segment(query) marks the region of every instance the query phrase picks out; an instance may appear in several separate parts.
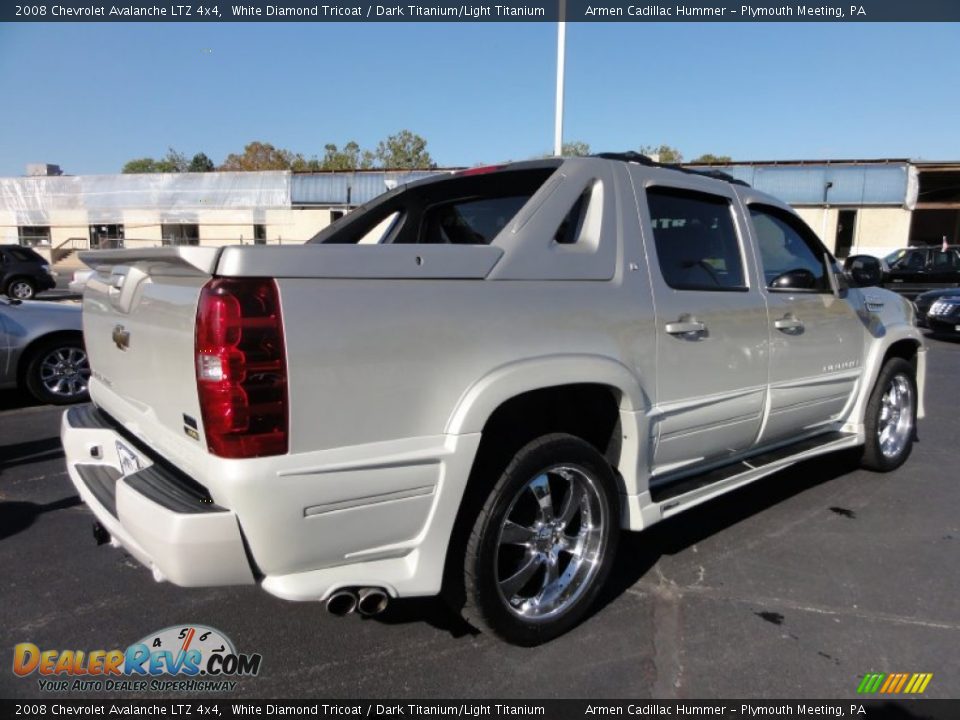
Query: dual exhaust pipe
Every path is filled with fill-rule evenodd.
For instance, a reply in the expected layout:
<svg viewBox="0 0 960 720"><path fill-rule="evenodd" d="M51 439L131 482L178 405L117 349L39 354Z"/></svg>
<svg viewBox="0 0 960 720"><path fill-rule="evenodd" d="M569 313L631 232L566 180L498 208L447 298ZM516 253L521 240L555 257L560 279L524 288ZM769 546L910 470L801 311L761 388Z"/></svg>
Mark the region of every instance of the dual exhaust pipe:
<svg viewBox="0 0 960 720"><path fill-rule="evenodd" d="M354 612L366 617L378 615L386 609L389 603L389 596L383 588L367 587L355 589L342 589L335 592L326 600L326 610L336 616L345 616Z"/></svg>

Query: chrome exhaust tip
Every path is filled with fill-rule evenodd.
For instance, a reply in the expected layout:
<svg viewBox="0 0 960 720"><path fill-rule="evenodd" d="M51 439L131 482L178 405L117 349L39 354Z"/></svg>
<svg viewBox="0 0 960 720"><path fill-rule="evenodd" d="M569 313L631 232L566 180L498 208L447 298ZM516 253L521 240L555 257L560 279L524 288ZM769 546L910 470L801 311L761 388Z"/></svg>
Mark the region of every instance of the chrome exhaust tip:
<svg viewBox="0 0 960 720"><path fill-rule="evenodd" d="M360 590L357 604L357 608L360 614L364 616L371 616L378 615L386 609L389 603L389 596L385 591L379 588L365 588Z"/></svg>
<svg viewBox="0 0 960 720"><path fill-rule="evenodd" d="M342 590L333 593L326 602L326 608L329 613L336 616L344 616L354 612L358 606L358 602L356 594L349 590Z"/></svg>

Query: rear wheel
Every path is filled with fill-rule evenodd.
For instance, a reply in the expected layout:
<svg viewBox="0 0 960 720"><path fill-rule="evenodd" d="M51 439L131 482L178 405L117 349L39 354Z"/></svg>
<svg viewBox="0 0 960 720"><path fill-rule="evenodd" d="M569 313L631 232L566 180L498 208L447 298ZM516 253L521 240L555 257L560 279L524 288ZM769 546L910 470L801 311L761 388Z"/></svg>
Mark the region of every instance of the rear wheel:
<svg viewBox="0 0 960 720"><path fill-rule="evenodd" d="M90 371L88 359L81 340L67 337L44 340L32 350L25 372L25 383L32 395L42 402L54 404L64 404L88 400L88 386Z"/></svg>
<svg viewBox="0 0 960 720"><path fill-rule="evenodd" d="M865 419L866 439L861 465L868 469L881 472L891 471L901 466L911 454L916 429L917 393L914 367L903 358L890 358L882 368L867 405Z"/></svg>
<svg viewBox="0 0 960 720"><path fill-rule="evenodd" d="M610 571L618 537L618 494L613 473L605 458L586 442L571 435L555 434L540 437L519 450L489 494L467 540L463 575L466 603L462 613L471 624L519 645L535 645L549 640L573 628L589 610Z"/></svg>
<svg viewBox="0 0 960 720"><path fill-rule="evenodd" d="M10 298L20 300L28 300L33 298L36 291L34 283L31 280L23 278L16 278L9 282L6 289L6 293Z"/></svg>

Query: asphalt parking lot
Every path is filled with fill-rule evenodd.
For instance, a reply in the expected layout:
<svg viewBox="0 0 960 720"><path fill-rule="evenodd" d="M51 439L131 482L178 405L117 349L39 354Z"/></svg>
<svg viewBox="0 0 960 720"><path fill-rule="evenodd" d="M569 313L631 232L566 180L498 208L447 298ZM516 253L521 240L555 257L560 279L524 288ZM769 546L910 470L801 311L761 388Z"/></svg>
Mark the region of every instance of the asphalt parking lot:
<svg viewBox="0 0 960 720"><path fill-rule="evenodd" d="M10 672L13 646L25 641L50 649L120 649L154 631L177 624L200 623L223 630L241 651L263 654L261 675L241 681L235 695L254 698L433 698L787 698L852 697L866 672L933 672L926 697L960 697L960 419L960 343L930 340L927 412L913 456L901 470L882 476L854 469L848 456L834 456L797 466L639 534L625 535L609 592L592 617L570 634L541 648L520 649L471 632L433 600L398 601L379 619L334 618L319 604L294 604L272 598L255 587L187 589L154 582L149 572L122 552L93 543L91 517L67 480L58 438L60 409L36 405L19 393L0 392L0 566L3 576L0 610L0 697L39 697L36 675L22 680Z"/></svg>

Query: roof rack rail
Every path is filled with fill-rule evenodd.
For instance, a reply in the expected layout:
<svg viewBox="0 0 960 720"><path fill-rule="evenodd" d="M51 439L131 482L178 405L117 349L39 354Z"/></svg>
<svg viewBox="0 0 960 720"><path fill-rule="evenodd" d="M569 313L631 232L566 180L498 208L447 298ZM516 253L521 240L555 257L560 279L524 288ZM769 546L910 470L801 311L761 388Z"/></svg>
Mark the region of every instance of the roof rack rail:
<svg viewBox="0 0 960 720"><path fill-rule="evenodd" d="M700 170L687 167L677 164L662 163L654 160L648 156L634 151L618 153L599 153L592 156L598 158L637 163L642 165L672 170L688 174L703 176L724 181L733 184L750 187L748 183L720 170Z"/></svg>

